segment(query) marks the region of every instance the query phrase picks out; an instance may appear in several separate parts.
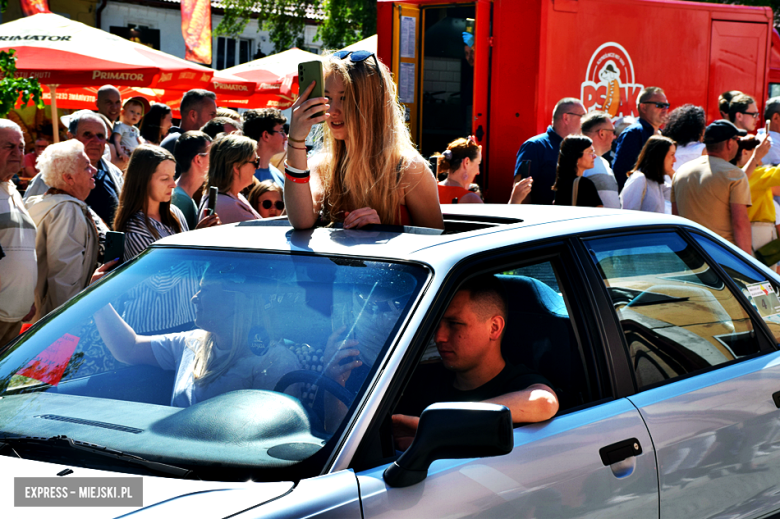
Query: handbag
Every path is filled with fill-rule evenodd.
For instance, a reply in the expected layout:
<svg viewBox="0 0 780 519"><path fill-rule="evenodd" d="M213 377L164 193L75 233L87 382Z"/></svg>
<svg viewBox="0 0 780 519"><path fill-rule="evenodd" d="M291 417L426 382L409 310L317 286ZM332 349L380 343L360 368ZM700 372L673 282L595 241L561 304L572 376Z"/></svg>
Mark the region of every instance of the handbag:
<svg viewBox="0 0 780 519"><path fill-rule="evenodd" d="M754 251L756 259L757 259L765 265L771 267L780 261L780 237L770 242Z"/></svg>

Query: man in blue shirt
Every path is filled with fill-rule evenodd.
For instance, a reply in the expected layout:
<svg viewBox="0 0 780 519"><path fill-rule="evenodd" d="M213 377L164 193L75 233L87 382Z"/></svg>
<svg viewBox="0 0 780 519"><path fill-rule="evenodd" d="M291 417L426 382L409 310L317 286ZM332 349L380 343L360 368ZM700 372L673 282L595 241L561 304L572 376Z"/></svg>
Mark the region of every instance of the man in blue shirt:
<svg viewBox="0 0 780 519"><path fill-rule="evenodd" d="M663 90L658 87L646 87L639 94L637 102L637 108L639 115L638 121L627 128L618 136L615 157L612 168L620 190L621 190L627 179L627 173L633 169L644 145L651 136L657 133L660 127L667 121L669 104Z"/></svg>
<svg viewBox="0 0 780 519"><path fill-rule="evenodd" d="M270 164L271 158L275 155L284 152L287 139L287 135L284 126L287 120L280 110L271 108L248 110L244 115L244 125L243 130L245 135L257 141L257 154L259 162L259 167L255 173L255 177L260 181L270 180L281 186L284 186L284 176L277 168Z"/></svg>
<svg viewBox="0 0 780 519"><path fill-rule="evenodd" d="M532 177L534 182L530 194L524 199L523 203L551 205L554 199L552 188L556 178L556 171L559 151L561 142L566 136L580 132L581 119L586 113L583 105L579 99L573 98L563 98L554 106L552 123L545 133L533 137L522 144L517 154L515 170L515 176L521 174L523 178ZM530 161L530 169L521 172L521 165L524 161Z"/></svg>

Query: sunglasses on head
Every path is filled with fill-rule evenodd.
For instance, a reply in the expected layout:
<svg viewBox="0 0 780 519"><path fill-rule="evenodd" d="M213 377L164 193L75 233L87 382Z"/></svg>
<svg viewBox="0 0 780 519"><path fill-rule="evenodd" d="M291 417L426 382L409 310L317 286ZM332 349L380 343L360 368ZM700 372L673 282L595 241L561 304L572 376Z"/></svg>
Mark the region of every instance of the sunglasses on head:
<svg viewBox="0 0 780 519"><path fill-rule="evenodd" d="M263 200L261 206L262 204L263 209L267 210L271 209L272 205L273 207L274 205L277 210L282 211L284 210L285 206L283 201L278 201L274 202L270 200Z"/></svg>
<svg viewBox="0 0 780 519"><path fill-rule="evenodd" d="M353 63L361 63L365 61L369 58L373 58L377 73L381 73L376 55L372 52L364 50L353 51L344 50L333 53L332 56L341 60L346 59L348 56ZM382 77L380 75L380 84L384 92L384 85Z"/></svg>

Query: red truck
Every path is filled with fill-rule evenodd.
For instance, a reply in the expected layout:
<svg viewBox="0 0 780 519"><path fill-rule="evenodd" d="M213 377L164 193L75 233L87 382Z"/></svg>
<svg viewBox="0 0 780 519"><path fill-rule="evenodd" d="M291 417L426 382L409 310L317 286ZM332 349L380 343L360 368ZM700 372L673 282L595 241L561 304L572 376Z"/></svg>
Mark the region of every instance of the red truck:
<svg viewBox="0 0 780 519"><path fill-rule="evenodd" d="M780 37L774 29L771 8L657 0L378 0L378 55L393 70L413 137L425 156L444 150L449 141L473 132L483 147L483 189L487 202L507 202L513 178L516 153L523 140L543 132L550 123L553 106L562 97L582 98L587 110L605 110L615 117L637 114L636 97L644 86L662 86L673 108L689 102L705 107L709 121L718 118L717 99L721 92L738 89L754 97L761 110L767 97L780 94Z"/></svg>

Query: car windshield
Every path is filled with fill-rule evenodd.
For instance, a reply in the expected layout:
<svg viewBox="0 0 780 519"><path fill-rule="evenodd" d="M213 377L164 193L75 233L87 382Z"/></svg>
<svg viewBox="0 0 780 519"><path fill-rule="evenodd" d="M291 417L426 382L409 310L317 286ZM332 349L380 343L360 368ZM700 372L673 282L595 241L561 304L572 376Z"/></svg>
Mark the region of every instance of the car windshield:
<svg viewBox="0 0 780 519"><path fill-rule="evenodd" d="M338 257L165 248L154 249L70 301L4 351L0 357L0 441L13 446L15 456L52 460L40 445L27 442L30 438L68 437L71 446L98 445L152 461L182 467L205 479L279 479L278 474L295 473L295 467L322 463L343 427L404 321L429 273L422 266ZM94 466L82 450L72 449L75 454L58 452L64 463ZM100 467L123 472L139 472L138 464L101 461Z"/></svg>

